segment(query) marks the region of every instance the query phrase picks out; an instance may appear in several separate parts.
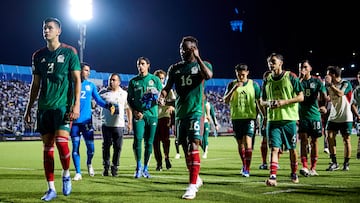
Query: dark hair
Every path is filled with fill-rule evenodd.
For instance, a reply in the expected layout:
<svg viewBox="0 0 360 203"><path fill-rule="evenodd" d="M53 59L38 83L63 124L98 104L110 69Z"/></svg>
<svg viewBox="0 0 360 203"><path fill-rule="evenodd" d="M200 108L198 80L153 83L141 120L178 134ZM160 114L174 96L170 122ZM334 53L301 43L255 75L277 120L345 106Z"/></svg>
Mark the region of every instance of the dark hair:
<svg viewBox="0 0 360 203"><path fill-rule="evenodd" d="M328 66L327 68L327 72L331 74L333 74L337 77L341 77L341 68L337 66Z"/></svg>
<svg viewBox="0 0 360 203"><path fill-rule="evenodd" d="M119 81L120 82L121 82L121 78L119 74L117 73L111 73L109 77L109 81L111 77L116 76L118 77Z"/></svg>
<svg viewBox="0 0 360 203"><path fill-rule="evenodd" d="M189 41L195 43L198 48L198 41L195 37L191 36L186 36L184 37L183 37L181 42L182 44L187 41Z"/></svg>
<svg viewBox="0 0 360 203"><path fill-rule="evenodd" d="M267 58L267 62L270 62L270 60L272 57L276 57L278 59L282 61L284 61L284 59L283 55L276 53L271 53Z"/></svg>
<svg viewBox="0 0 360 203"><path fill-rule="evenodd" d="M46 24L50 22L53 22L58 25L59 28L61 28L61 21L59 19L52 17L48 17L50 18L46 18L43 22L43 24Z"/></svg>
<svg viewBox="0 0 360 203"><path fill-rule="evenodd" d="M269 75L272 73L270 70L268 70L264 72L263 75L263 79L266 79L268 76Z"/></svg>
<svg viewBox="0 0 360 203"><path fill-rule="evenodd" d="M90 66L90 64L86 62L81 62L80 65L82 70L85 66L91 67Z"/></svg>
<svg viewBox="0 0 360 203"><path fill-rule="evenodd" d="M150 60L147 58L142 56L138 58L137 61L137 62L141 60L147 61L145 62L148 64L150 64Z"/></svg>
<svg viewBox="0 0 360 203"><path fill-rule="evenodd" d="M235 70L241 71L246 70L244 71L248 71L248 67L245 63L242 63L238 64L235 66Z"/></svg>

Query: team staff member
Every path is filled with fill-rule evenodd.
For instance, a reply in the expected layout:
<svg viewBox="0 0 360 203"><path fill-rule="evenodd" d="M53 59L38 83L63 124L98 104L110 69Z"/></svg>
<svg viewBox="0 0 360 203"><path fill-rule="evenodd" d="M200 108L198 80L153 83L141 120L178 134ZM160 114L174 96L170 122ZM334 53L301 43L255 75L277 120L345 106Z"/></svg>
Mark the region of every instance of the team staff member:
<svg viewBox="0 0 360 203"><path fill-rule="evenodd" d="M106 102L110 104L115 107L109 109L103 108L101 114L102 112L102 132L103 136L102 151L103 163L104 169L102 175L107 176L109 175L108 170L111 169L111 176L118 176L118 169L120 162L120 158L123 142L123 134L125 126L125 111L127 116L128 122L127 127L129 133L132 128L132 113L127 103L127 92L120 87L120 76L116 73L112 73L109 77L108 83L108 87L100 90L99 94ZM110 147L113 146L113 152L111 166L110 165Z"/></svg>

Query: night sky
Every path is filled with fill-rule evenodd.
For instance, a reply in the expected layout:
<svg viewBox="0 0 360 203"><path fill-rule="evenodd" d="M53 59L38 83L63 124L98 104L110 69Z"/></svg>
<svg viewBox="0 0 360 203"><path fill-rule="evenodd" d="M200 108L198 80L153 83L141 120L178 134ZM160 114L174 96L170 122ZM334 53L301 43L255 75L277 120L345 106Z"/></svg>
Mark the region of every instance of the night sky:
<svg viewBox="0 0 360 203"><path fill-rule="evenodd" d="M92 65L92 69L101 72L115 72L127 74L137 74L136 59L141 56L149 57L151 64L151 70L162 69L166 70L172 64L180 60L179 51L179 43L182 37L188 35L194 35L199 41L199 46L202 59L211 62L213 66L215 78L235 78L233 67L238 63L247 63L250 68L250 78L261 78L263 73L267 69L266 58L271 52L277 52L283 54L285 58L285 68L297 72L297 63L306 58L312 61L316 72L324 75L326 67L330 65L338 65L345 68L344 77L355 76L359 68L360 35L358 26L360 17L354 2L347 5L340 5L339 1L322 3L307 0L301 1L218 0L94 0L93 19L87 22L87 32L86 47L84 51L84 60ZM72 19L69 12L70 8L68 0L36 0L28 1L12 0L0 2L0 24L1 30L0 41L1 47L0 64L30 66L32 52L46 45L42 37L42 21L47 17L57 17L63 22L63 31L59 40L78 48L79 31L76 22ZM232 32L229 20L240 19L244 21L243 32ZM357 63L355 68L350 68L350 63Z"/></svg>

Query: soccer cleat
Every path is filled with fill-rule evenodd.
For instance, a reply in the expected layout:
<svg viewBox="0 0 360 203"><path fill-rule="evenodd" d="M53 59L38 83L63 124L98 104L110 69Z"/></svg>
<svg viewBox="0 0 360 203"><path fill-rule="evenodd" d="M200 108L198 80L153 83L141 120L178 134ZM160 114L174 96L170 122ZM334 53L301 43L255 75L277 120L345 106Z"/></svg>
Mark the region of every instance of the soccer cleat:
<svg viewBox="0 0 360 203"><path fill-rule="evenodd" d="M163 166L159 165L156 167L156 171L162 171L162 167Z"/></svg>
<svg viewBox="0 0 360 203"><path fill-rule="evenodd" d="M41 199L41 200L46 201L50 201L57 197L56 191L55 191L51 189L49 189L49 190L45 192L45 194Z"/></svg>
<svg viewBox="0 0 360 203"><path fill-rule="evenodd" d="M349 163L344 163L343 168L342 170L345 171L349 171Z"/></svg>
<svg viewBox="0 0 360 203"><path fill-rule="evenodd" d="M103 173L102 171L102 176L109 176L109 173L108 168L104 168Z"/></svg>
<svg viewBox="0 0 360 203"><path fill-rule="evenodd" d="M309 175L312 176L319 176L319 175L316 171L315 169L311 169L309 172Z"/></svg>
<svg viewBox="0 0 360 203"><path fill-rule="evenodd" d="M178 152L175 156L175 159L180 159L181 156Z"/></svg>
<svg viewBox="0 0 360 203"><path fill-rule="evenodd" d="M41 199L41 200L46 201L50 201L57 197L56 191L55 191L51 189L49 189L49 190L45 192L45 194Z"/></svg>
<svg viewBox="0 0 360 203"><path fill-rule="evenodd" d="M171 163L169 159L165 159L166 167L168 169L172 168L172 167Z"/></svg>
<svg viewBox="0 0 360 203"><path fill-rule="evenodd" d="M325 170L328 171L334 171L339 169L339 165L336 163L330 163L329 167Z"/></svg>
<svg viewBox="0 0 360 203"><path fill-rule="evenodd" d="M186 190L186 191L182 197L184 199L191 200L195 198L196 197L196 193L197 191L196 186L192 185L190 185Z"/></svg>
<svg viewBox="0 0 360 203"><path fill-rule="evenodd" d="M330 152L328 148L324 148L324 153L329 154Z"/></svg>
<svg viewBox="0 0 360 203"><path fill-rule="evenodd" d="M277 186L277 182L276 177L275 175L272 175L269 177L270 178L265 181L267 186Z"/></svg>
<svg viewBox="0 0 360 203"><path fill-rule="evenodd" d="M357 155L357 159L360 159L360 152L358 152Z"/></svg>
<svg viewBox="0 0 360 203"><path fill-rule="evenodd" d="M142 176L146 178L151 178L151 176L147 170L145 170L142 172Z"/></svg>
<svg viewBox="0 0 360 203"><path fill-rule="evenodd" d="M300 174L306 177L310 176L309 175L309 170L307 168L303 168L300 170Z"/></svg>
<svg viewBox="0 0 360 203"><path fill-rule="evenodd" d="M115 166L111 166L111 173L113 177L117 177L118 175L118 168Z"/></svg>
<svg viewBox="0 0 360 203"><path fill-rule="evenodd" d="M207 152L204 152L202 156L202 158L207 159Z"/></svg>
<svg viewBox="0 0 360 203"><path fill-rule="evenodd" d="M196 185L195 185L198 190L203 184L203 182L199 175L198 175L196 183Z"/></svg>
<svg viewBox="0 0 360 203"><path fill-rule="evenodd" d="M82 175L80 173L76 173L73 179L75 181L83 180L82 179Z"/></svg>
<svg viewBox="0 0 360 203"><path fill-rule="evenodd" d="M141 178L142 176L142 174L141 169L136 169L134 176L134 178Z"/></svg>
<svg viewBox="0 0 360 203"><path fill-rule="evenodd" d="M296 173L292 173L290 174L291 178L291 181L294 183L299 183L299 179L297 174Z"/></svg>
<svg viewBox="0 0 360 203"><path fill-rule="evenodd" d="M72 188L71 179L69 175L68 177L64 177L62 178L63 182L63 186L62 191L65 196L71 195L70 194L72 190Z"/></svg>
<svg viewBox="0 0 360 203"><path fill-rule="evenodd" d="M250 175L249 171L245 170L242 171L242 176L245 177L250 177Z"/></svg>
<svg viewBox="0 0 360 203"><path fill-rule="evenodd" d="M93 167L90 163L88 166L87 164L88 172L89 176L93 177L95 174L95 172Z"/></svg>
<svg viewBox="0 0 360 203"><path fill-rule="evenodd" d="M245 169L245 167L243 166L240 171L240 175L242 175Z"/></svg>
<svg viewBox="0 0 360 203"><path fill-rule="evenodd" d="M268 170L268 168L267 163L264 163L260 165L259 168L261 170Z"/></svg>

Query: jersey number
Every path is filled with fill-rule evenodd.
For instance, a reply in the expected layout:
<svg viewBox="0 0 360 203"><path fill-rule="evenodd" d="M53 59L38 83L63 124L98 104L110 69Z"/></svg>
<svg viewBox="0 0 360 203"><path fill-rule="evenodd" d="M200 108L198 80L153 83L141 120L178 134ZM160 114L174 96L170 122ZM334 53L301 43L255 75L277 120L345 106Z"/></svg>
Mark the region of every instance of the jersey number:
<svg viewBox="0 0 360 203"><path fill-rule="evenodd" d="M48 68L47 72L48 74L52 74L54 71L54 63L48 63Z"/></svg>
<svg viewBox="0 0 360 203"><path fill-rule="evenodd" d="M189 75L185 78L184 74L183 76L181 76L182 83L181 86L187 86L185 85L189 86L193 84L192 83L191 75Z"/></svg>
<svg viewBox="0 0 360 203"><path fill-rule="evenodd" d="M80 98L82 99L86 99L86 91L81 91L81 95Z"/></svg>

